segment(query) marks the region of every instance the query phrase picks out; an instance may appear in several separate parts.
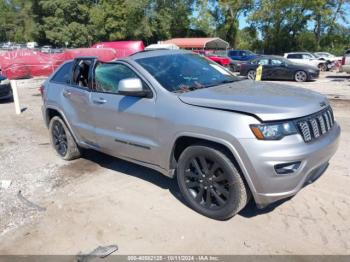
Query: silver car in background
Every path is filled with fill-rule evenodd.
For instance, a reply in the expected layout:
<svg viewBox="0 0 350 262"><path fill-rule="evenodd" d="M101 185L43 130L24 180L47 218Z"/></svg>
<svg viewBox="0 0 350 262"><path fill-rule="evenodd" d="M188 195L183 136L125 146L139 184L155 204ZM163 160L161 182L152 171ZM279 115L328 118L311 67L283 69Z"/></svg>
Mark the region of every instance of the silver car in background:
<svg viewBox="0 0 350 262"><path fill-rule="evenodd" d="M262 208L273 202L293 196L306 184L313 181L323 173L330 159L337 150L340 130L328 101L324 96L305 89L238 79L221 66L191 52L176 50L158 50L141 52L120 60L104 63L92 57L81 57L63 64L42 86L44 119L49 129L53 147L63 159L69 160L79 157L83 148L92 149L154 169L169 177L176 178L182 195L190 207L203 215L220 220L228 219L239 212L252 197L258 207Z"/></svg>

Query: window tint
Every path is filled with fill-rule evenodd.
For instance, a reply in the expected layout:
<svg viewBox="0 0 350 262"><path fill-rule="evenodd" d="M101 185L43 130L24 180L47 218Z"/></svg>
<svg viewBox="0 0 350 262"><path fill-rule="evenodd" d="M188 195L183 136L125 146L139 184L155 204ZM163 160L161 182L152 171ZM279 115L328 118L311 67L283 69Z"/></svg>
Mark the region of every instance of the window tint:
<svg viewBox="0 0 350 262"><path fill-rule="evenodd" d="M96 66L95 73L95 87L96 91L103 92L114 93L118 93L118 86L120 81L124 79L131 78L138 78L138 76L128 67L122 64L108 63L101 63Z"/></svg>
<svg viewBox="0 0 350 262"><path fill-rule="evenodd" d="M263 59L261 59L257 60L257 64L262 65L268 65L269 63L269 59L265 58Z"/></svg>
<svg viewBox="0 0 350 262"><path fill-rule="evenodd" d="M311 55L307 54L303 54L303 59L309 59L313 58Z"/></svg>
<svg viewBox="0 0 350 262"><path fill-rule="evenodd" d="M239 54L239 52L237 51L229 51L229 56L238 56Z"/></svg>
<svg viewBox="0 0 350 262"><path fill-rule="evenodd" d="M72 67L73 63L71 62L64 64L57 72L54 76L51 81L53 81L59 83L66 83L64 84L70 83L70 79Z"/></svg>
<svg viewBox="0 0 350 262"><path fill-rule="evenodd" d="M271 64L273 65L277 65L277 66L282 64L283 62L281 60L275 59L271 59Z"/></svg>
<svg viewBox="0 0 350 262"><path fill-rule="evenodd" d="M301 59L302 58L301 54L288 54L287 58L294 59Z"/></svg>

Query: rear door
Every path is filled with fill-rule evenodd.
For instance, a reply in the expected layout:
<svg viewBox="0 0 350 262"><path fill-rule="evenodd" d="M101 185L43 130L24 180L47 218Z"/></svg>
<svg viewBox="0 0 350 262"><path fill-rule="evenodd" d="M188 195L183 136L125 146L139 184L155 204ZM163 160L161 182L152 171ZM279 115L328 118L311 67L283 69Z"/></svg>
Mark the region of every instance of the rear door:
<svg viewBox="0 0 350 262"><path fill-rule="evenodd" d="M90 76L95 59L93 58L79 58L74 60L70 82L69 84L65 85L62 95L63 95L62 100L63 107L68 121L78 139L92 146L95 144L95 139L93 118L91 112L91 104L90 100L91 92Z"/></svg>
<svg viewBox="0 0 350 262"><path fill-rule="evenodd" d="M143 81L144 88L149 88L144 79L132 68L127 64L120 62L113 62L109 63L98 63L94 70L94 91L92 95L94 121L96 127L97 143L102 151L115 156L121 156L145 162L154 164L154 150L158 147L157 136L157 127L158 123L155 114L155 104L156 98L154 92L152 98L137 97L121 95L118 91L118 85L121 80L129 78L139 78Z"/></svg>

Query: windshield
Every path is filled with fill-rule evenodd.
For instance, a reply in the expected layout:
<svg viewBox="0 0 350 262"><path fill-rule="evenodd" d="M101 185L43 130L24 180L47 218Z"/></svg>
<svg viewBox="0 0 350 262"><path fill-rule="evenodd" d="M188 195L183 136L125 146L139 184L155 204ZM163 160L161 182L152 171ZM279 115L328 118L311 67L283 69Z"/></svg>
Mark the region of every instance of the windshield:
<svg viewBox="0 0 350 262"><path fill-rule="evenodd" d="M173 54L150 57L137 59L136 61L143 67L166 89L171 92L185 92L197 89L210 87L217 85L236 81L240 80L230 72L217 64L207 59L196 54L188 53Z"/></svg>

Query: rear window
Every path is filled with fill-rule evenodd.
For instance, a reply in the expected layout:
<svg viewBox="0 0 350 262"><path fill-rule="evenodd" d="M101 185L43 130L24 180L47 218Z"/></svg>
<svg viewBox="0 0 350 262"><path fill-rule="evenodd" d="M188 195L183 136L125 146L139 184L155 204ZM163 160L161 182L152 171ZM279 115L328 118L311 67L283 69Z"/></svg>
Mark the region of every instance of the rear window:
<svg viewBox="0 0 350 262"><path fill-rule="evenodd" d="M71 72L72 68L73 62L70 62L65 64L59 69L51 80L51 81L59 83L66 83L64 84L70 83Z"/></svg>
<svg viewBox="0 0 350 262"><path fill-rule="evenodd" d="M232 56L239 56L239 51L229 51L229 55Z"/></svg>

